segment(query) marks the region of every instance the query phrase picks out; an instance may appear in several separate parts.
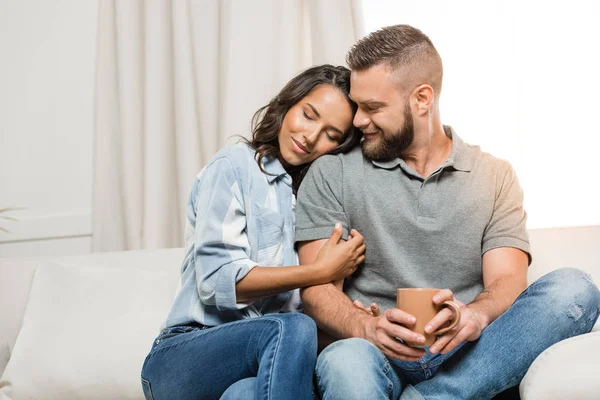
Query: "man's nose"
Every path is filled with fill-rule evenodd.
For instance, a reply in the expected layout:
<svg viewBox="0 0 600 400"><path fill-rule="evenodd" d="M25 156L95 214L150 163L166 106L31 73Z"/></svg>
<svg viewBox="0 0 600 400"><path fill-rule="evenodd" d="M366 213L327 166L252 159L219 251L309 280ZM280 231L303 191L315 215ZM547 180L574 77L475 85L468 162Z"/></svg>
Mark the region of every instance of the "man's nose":
<svg viewBox="0 0 600 400"><path fill-rule="evenodd" d="M368 126L370 122L370 120L366 113L365 113L359 109L358 109L354 117L353 121L353 125L359 129L364 128Z"/></svg>

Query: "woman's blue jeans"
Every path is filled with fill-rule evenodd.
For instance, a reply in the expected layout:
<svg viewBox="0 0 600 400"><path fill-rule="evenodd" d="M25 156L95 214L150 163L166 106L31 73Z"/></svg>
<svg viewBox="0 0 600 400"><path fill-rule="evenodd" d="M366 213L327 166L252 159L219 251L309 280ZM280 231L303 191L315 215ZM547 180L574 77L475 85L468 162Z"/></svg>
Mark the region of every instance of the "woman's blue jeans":
<svg viewBox="0 0 600 400"><path fill-rule="evenodd" d="M362 339L349 339L336 342L325 349L318 358L316 370L318 388L323 399L441 399L445 400L488 399L509 388L519 384L535 358L548 347L562 340L591 331L600 313L600 292L588 275L577 269L565 268L552 272L537 280L525 290L508 310L485 329L477 341L464 343L446 355L428 353L417 362L405 362L386 358L373 344Z"/></svg>
<svg viewBox="0 0 600 400"><path fill-rule="evenodd" d="M176 399L312 399L312 382L317 353L316 326L313 320L301 313L271 314L258 318L241 320L209 328L198 326L184 326L167 328L156 338L142 368L142 386L147 400Z"/></svg>

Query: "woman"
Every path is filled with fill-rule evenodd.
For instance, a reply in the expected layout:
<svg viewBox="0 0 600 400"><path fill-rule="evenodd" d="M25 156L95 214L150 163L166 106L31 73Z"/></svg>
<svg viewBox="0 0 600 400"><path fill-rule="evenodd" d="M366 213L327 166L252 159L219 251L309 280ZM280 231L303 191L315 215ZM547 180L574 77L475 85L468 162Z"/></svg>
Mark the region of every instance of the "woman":
<svg viewBox="0 0 600 400"><path fill-rule="evenodd" d="M166 327L156 339L142 369L142 383L146 399L289 398L308 399L312 397L312 379L316 356L316 328L314 322L302 313L284 313L300 308L298 288L339 280L351 274L364 259L365 246L361 235L353 230L347 242L341 241L341 225L337 224L314 264L297 266L297 256L294 250L294 216L295 194L308 165L322 154L347 151L360 141L359 133L351 125L356 106L349 98L349 72L347 68L324 65L308 69L291 80L271 102L256 113L253 119L252 139L220 151L198 175L193 186L187 210L186 253L181 272L182 285L166 321Z"/></svg>

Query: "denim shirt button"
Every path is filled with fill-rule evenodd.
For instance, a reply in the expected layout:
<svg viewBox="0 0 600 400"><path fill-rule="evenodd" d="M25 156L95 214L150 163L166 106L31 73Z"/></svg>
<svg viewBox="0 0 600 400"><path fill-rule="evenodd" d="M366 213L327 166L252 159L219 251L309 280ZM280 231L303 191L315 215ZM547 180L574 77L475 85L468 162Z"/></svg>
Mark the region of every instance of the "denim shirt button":
<svg viewBox="0 0 600 400"><path fill-rule="evenodd" d="M160 339L157 339L155 342L155 344L158 344L160 341Z"/></svg>

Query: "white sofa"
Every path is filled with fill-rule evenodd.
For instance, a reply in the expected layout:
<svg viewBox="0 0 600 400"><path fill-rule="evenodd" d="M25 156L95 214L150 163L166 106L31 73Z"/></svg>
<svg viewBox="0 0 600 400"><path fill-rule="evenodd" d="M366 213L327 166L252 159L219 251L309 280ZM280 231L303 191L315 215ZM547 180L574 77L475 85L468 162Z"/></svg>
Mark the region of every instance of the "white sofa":
<svg viewBox="0 0 600 400"><path fill-rule="evenodd" d="M43 399L143 399L139 375L144 358L165 317L177 288L179 269L183 254L183 249L110 253L58 258L0 258L0 400ZM522 399L600 399L600 324L596 324L593 332L558 343L547 350L536 359L519 387ZM538 230L530 231L534 260L529 272L530 282L554 269L565 266L578 267L590 273L596 283L600 282L600 226Z"/></svg>

